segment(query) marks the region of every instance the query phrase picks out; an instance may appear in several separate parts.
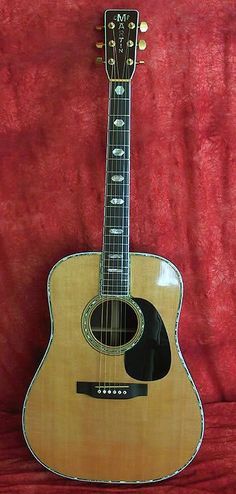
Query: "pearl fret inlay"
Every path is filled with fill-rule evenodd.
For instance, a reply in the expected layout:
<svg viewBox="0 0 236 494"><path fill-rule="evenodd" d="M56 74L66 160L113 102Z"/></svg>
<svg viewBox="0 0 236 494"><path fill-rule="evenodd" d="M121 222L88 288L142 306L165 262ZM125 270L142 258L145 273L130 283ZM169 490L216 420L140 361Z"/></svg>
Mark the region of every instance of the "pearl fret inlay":
<svg viewBox="0 0 236 494"><path fill-rule="evenodd" d="M121 229L111 228L110 231L111 234L119 235L123 233L123 229Z"/></svg>
<svg viewBox="0 0 236 494"><path fill-rule="evenodd" d="M111 177L112 181L117 182L122 182L124 179L125 178L121 175L114 175Z"/></svg>
<svg viewBox="0 0 236 494"><path fill-rule="evenodd" d="M117 119L114 121L114 125L117 127L122 127L123 126L125 122L121 119Z"/></svg>
<svg viewBox="0 0 236 494"><path fill-rule="evenodd" d="M110 203L111 201L111 203L116 205L120 205L124 203L124 200L122 199L115 198L111 199Z"/></svg>
<svg viewBox="0 0 236 494"><path fill-rule="evenodd" d="M124 87L120 86L117 86L115 90L115 93L118 95L122 95L125 91Z"/></svg>
<svg viewBox="0 0 236 494"><path fill-rule="evenodd" d="M108 272L122 272L122 269L112 268L108 268Z"/></svg>
<svg viewBox="0 0 236 494"><path fill-rule="evenodd" d="M119 148L116 148L112 151L113 155L118 156L123 156L124 154L124 150Z"/></svg>

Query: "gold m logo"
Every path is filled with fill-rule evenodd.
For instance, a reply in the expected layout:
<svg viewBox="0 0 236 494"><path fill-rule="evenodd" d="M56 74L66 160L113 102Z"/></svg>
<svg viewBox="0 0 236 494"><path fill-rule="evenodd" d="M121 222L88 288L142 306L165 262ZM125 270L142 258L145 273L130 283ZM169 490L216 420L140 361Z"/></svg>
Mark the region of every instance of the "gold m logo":
<svg viewBox="0 0 236 494"><path fill-rule="evenodd" d="M125 22L129 19L130 15L126 14L117 14L114 16L114 20L118 21L119 22Z"/></svg>

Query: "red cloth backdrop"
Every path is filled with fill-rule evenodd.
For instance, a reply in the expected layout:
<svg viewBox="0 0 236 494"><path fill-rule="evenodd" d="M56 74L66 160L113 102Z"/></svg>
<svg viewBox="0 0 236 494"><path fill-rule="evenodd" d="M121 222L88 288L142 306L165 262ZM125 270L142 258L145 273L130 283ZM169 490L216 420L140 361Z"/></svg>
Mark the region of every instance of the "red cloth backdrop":
<svg viewBox="0 0 236 494"><path fill-rule="evenodd" d="M1 286L1 379L0 402L1 417L0 476L0 493L99 493L103 491L118 493L122 488L80 484L58 477L47 471L32 457L25 444L21 432L20 414L25 391L42 356L49 337L50 325L46 295L46 280L49 269L59 258L75 252L100 250L102 234L105 150L108 86L104 68L95 66L96 49L95 42L103 37L93 29L99 23L106 8L138 8L142 18L149 22L149 31L140 37L146 38L148 49L137 56L145 61L145 66L138 66L133 80L132 117L132 162L131 251L158 253L172 260L183 274L185 290L184 301L180 323L180 341L183 353L202 397L206 415L206 434L201 450L191 465L176 477L157 485L123 488L127 492L190 494L201 493L234 493L236 489L235 468L235 400L235 336L233 286L234 282L233 267L233 201L236 189L233 160L233 117L235 109L233 66L235 23L234 3L229 0L125 0L108 2L85 0L1 0L0 47L0 116Z"/></svg>

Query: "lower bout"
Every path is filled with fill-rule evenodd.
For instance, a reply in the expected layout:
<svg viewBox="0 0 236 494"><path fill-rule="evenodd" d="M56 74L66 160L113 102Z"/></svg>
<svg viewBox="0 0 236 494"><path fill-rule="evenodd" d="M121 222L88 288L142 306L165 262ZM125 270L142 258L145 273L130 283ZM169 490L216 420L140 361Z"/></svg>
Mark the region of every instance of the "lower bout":
<svg viewBox="0 0 236 494"><path fill-rule="evenodd" d="M170 403L167 397L168 405L160 408L159 402L164 400L164 395L160 396L158 390L158 383L152 383L149 387L150 392L148 397L140 397L121 403L110 402L87 397L69 397L70 406L59 407L59 403L54 403L53 421L51 409L41 409L40 418L30 405L26 413L26 434L33 453L42 464L54 472L69 478L98 482L130 483L158 481L176 474L184 468L194 457L201 443L201 412L196 399L192 396L189 408L185 403L182 408L177 401Z"/></svg>
<svg viewBox="0 0 236 494"><path fill-rule="evenodd" d="M201 415L196 395L177 354L174 334L175 330L177 312L180 307L182 292L181 278L177 269L167 260L157 256L131 253L131 296L144 298L152 302L161 314L165 324L170 342L173 358L171 370L167 376L156 383L148 383L150 393L148 397L139 397L122 403L96 399L91 397L74 395L74 387L66 386L72 376L74 384L76 379L97 381L96 369L99 353L86 344L84 337L77 331L85 305L98 294L100 253L91 253L87 254L71 256L59 262L53 269L50 276L50 292L53 316L55 321L55 340L41 369L36 376L26 403L25 428L27 439L34 454L47 468L66 477L84 480L107 482L146 482L171 476L183 468L193 457L200 443L201 433ZM64 369L64 376L55 373L59 359L61 363L67 350L63 345L63 333L67 340L70 357L67 361L72 370ZM116 368L120 371L119 382L124 382L129 379L125 372L123 364L119 363ZM68 319L65 311L69 305L70 314ZM63 356L58 354L58 350L63 350ZM179 397L175 394L179 386ZM110 360L117 357L109 356ZM83 360L85 366L80 365ZM64 379L66 373L68 380Z"/></svg>

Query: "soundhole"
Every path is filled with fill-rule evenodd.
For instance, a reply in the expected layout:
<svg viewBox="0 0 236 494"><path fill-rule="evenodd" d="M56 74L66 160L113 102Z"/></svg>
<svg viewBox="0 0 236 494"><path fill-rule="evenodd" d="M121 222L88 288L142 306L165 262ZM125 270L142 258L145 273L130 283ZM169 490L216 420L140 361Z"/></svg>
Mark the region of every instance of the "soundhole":
<svg viewBox="0 0 236 494"><path fill-rule="evenodd" d="M90 322L91 332L96 340L107 347L118 347L129 344L133 339L134 341L138 328L138 317L133 307L128 303L121 300L112 299L112 300L103 301L96 306L91 315Z"/></svg>

